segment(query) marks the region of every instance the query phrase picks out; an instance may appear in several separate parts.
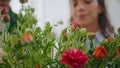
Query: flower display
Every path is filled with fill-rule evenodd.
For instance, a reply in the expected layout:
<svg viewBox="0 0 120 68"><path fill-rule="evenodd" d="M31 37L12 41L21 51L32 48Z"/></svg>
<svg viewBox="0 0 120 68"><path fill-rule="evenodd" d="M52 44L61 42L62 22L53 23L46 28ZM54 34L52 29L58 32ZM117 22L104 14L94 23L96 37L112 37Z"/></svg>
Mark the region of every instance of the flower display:
<svg viewBox="0 0 120 68"><path fill-rule="evenodd" d="M17 26L13 30L11 33L7 30L10 23L6 23L10 21L10 18L8 14L3 14L7 12L7 11L6 7L2 8L1 14L2 13L1 17L1 21L5 25L4 32L2 32L3 36L0 41L0 42L4 42L4 44L2 48L4 52L0 53L0 68L119 68L120 66L120 28L119 28L117 33L115 33L114 37L111 37L107 38L102 41L101 41L100 45L97 45L94 43L95 33L86 32L88 31L84 28L79 28L78 24L74 21L71 24L73 25L70 25L63 30L61 32L60 38L56 43L56 39L52 34L52 30L53 26L51 26L50 22L46 22L45 27L44 29L41 29L41 27L36 27L37 21L36 17L32 14L34 14L34 9L29 7L24 7L24 4L21 10L18 15L17 24ZM86 39L89 40L90 47L87 47L85 44ZM22 4L26 2L26 0L20 0ZM24 11L24 15L23 13Z"/></svg>

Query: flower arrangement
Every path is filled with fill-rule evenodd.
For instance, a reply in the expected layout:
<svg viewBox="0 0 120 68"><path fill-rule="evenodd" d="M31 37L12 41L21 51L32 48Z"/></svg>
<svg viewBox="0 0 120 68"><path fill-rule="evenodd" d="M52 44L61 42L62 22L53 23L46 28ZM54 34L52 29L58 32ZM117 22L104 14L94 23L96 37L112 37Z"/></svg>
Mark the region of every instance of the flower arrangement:
<svg viewBox="0 0 120 68"><path fill-rule="evenodd" d="M113 39L112 37L105 39L101 42L100 46L96 47L95 47L93 39L95 35L94 33L90 33L86 31L88 30L81 28L79 28L75 22L62 31L59 42L56 44L59 46L56 46L55 38L52 35L52 27L48 21L46 24L45 29L41 29L40 27L36 27L37 20L36 19L33 15L34 11L35 10L29 7L27 8L23 7L19 14L18 15L17 26L10 34L7 30L9 23L9 17L6 18L6 16L1 20L3 21L5 25L4 32L3 31L4 36L2 41L4 42L3 48L3 52L0 55L2 63L1 61L0 64L0 68L107 68L105 67L112 68L119 68L120 66L120 29L118 29L118 33L115 34ZM87 38L89 38L90 42L90 48L87 48L84 43ZM56 51L56 52L53 51L57 50Z"/></svg>

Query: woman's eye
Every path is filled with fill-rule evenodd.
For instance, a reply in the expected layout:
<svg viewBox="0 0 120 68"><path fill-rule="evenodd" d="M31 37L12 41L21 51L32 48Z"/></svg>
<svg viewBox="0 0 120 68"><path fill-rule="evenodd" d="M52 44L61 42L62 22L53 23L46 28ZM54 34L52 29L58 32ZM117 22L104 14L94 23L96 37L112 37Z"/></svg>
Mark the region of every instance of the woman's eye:
<svg viewBox="0 0 120 68"><path fill-rule="evenodd" d="M77 3L73 3L73 7L76 7L77 5Z"/></svg>
<svg viewBox="0 0 120 68"><path fill-rule="evenodd" d="M91 0L85 0L86 5L87 4L89 4L93 1Z"/></svg>

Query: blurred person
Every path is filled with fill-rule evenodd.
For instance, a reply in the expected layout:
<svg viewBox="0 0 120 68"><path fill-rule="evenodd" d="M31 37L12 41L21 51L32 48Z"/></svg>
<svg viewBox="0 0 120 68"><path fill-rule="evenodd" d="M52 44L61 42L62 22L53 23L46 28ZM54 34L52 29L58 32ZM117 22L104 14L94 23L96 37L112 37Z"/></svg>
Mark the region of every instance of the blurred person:
<svg viewBox="0 0 120 68"><path fill-rule="evenodd" d="M70 0L71 14L72 15L71 18L71 22L77 23L80 28L86 28L88 32L93 32L97 35L94 37L95 44L96 46L100 45L101 42L106 38L113 37L114 31L114 29L110 22L108 18L107 10L106 9L105 0ZM89 40L86 40L85 43L85 45L89 47Z"/></svg>
<svg viewBox="0 0 120 68"><path fill-rule="evenodd" d="M3 15L6 16L4 15L8 16L8 19L10 19L10 20L6 20L10 22L8 29L8 32L12 33L13 29L17 26L17 14L12 11L10 5L9 7L10 0L0 0L0 5L1 13L2 17ZM1 34L3 34L2 33L4 29L5 28L3 23L2 22L1 20L0 22L0 30ZM1 42L2 36L3 35L1 35L0 38L0 48L3 44L3 42ZM5 18L5 19L6 19L6 18Z"/></svg>

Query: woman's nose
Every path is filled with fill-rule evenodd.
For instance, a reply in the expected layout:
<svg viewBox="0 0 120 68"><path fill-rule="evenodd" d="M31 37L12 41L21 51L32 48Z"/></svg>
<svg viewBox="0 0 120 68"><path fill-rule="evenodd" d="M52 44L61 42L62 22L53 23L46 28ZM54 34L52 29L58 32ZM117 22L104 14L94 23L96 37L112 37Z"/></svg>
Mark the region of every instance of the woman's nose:
<svg viewBox="0 0 120 68"><path fill-rule="evenodd" d="M77 6L77 10L82 11L85 9L85 5L83 4L78 4Z"/></svg>

